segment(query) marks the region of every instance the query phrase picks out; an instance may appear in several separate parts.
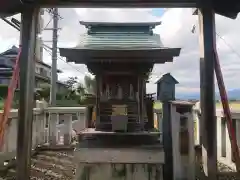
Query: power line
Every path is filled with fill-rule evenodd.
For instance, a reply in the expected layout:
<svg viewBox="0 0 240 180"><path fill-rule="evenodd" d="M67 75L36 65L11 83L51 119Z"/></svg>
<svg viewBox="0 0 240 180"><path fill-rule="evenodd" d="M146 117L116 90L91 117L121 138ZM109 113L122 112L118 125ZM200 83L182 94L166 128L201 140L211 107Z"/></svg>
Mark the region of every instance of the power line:
<svg viewBox="0 0 240 180"><path fill-rule="evenodd" d="M53 19L53 18L52 16L46 25L43 29L43 30L46 29Z"/></svg>
<svg viewBox="0 0 240 180"><path fill-rule="evenodd" d="M239 58L240 60L240 53L239 53L225 40L220 34L216 32L216 36L218 36L225 44L226 45L232 50L232 52L236 54ZM191 30L192 33L194 34L196 31L196 25L194 24Z"/></svg>
<svg viewBox="0 0 240 180"><path fill-rule="evenodd" d="M19 29L20 24L17 22L15 22L15 19L12 19L14 22L9 21L8 19L2 18L2 20L17 30L20 31L20 27ZM80 70L68 63L61 57L58 56L57 58L65 63L77 71L84 75L86 75L82 72L80 71L82 70ZM49 51L53 49L52 48L45 44L42 44L44 49L48 52L50 56L52 56L52 52Z"/></svg>
<svg viewBox="0 0 240 180"><path fill-rule="evenodd" d="M53 16L51 17L57 16L58 18L58 20L64 19L63 18L57 11L57 13L53 10L56 8L48 8L44 10L49 13L51 15Z"/></svg>
<svg viewBox="0 0 240 180"><path fill-rule="evenodd" d="M58 56L58 60L61 60L62 61L77 71L84 75L86 75L82 72L80 72L82 71L78 69L72 65L66 62L63 58ZM52 55L50 50L45 47L42 47L50 54L48 55Z"/></svg>
<svg viewBox="0 0 240 180"><path fill-rule="evenodd" d="M239 58L240 60L240 55L228 42L221 36L217 33L216 34L222 41L223 39L223 41L232 51L232 52L236 54Z"/></svg>

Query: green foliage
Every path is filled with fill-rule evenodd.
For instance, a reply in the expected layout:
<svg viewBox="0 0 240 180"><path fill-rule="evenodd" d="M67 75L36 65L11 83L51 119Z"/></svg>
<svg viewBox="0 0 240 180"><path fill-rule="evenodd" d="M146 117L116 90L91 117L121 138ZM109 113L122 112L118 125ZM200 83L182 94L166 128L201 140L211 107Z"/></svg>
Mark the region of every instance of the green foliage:
<svg viewBox="0 0 240 180"><path fill-rule="evenodd" d="M96 92L96 82L95 78L91 78L90 76L86 76L84 77L85 89L86 93L93 94L97 93Z"/></svg>
<svg viewBox="0 0 240 180"><path fill-rule="evenodd" d="M2 110L4 106L4 99L0 98L0 110Z"/></svg>
<svg viewBox="0 0 240 180"><path fill-rule="evenodd" d="M85 103L85 94L87 93L94 94L96 89L96 85L95 78L92 78L88 76L85 76L84 80L84 84L80 82L79 81L77 77L69 77L69 79L65 82L67 86L67 90L63 92L57 93L56 96L57 101L60 106L71 106L71 104L75 106L78 104L83 104L84 101ZM36 90L34 95L34 99L36 100L40 100L44 99L45 101L49 102L50 98L50 85L45 83L40 85L39 89ZM4 85L0 85L0 109L3 109L4 104L4 100L7 96L8 90L8 86ZM12 108L18 108L19 104L19 90L16 90L15 94L14 95L14 99L12 103Z"/></svg>
<svg viewBox="0 0 240 180"><path fill-rule="evenodd" d="M85 93L85 89L84 85L80 83L77 77L69 77L69 79L64 83L68 86L67 87L66 91L61 92L56 94L56 98L58 101L58 102L62 101L65 102L69 102L73 100L74 102L79 103L81 102L81 100ZM43 84L39 87L41 88L37 90L35 94L35 98L39 100L42 99L46 99L44 100L49 101L50 97L50 85L48 84Z"/></svg>
<svg viewBox="0 0 240 180"><path fill-rule="evenodd" d="M50 85L46 84L42 84L40 87L40 89L36 90L35 93L36 100L46 99L44 100L49 101L50 95Z"/></svg>
<svg viewBox="0 0 240 180"><path fill-rule="evenodd" d="M78 78L76 77L69 77L69 79L65 82L66 86L68 89L72 89L73 90L75 85L78 83Z"/></svg>
<svg viewBox="0 0 240 180"><path fill-rule="evenodd" d="M8 91L8 86L6 85L0 85L0 98L5 99L7 97Z"/></svg>

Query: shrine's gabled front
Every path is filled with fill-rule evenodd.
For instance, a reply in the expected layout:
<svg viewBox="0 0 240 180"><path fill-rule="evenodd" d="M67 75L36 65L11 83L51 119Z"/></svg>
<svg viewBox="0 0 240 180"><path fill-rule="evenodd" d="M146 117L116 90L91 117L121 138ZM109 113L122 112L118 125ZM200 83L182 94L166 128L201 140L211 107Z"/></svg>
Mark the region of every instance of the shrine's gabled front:
<svg viewBox="0 0 240 180"><path fill-rule="evenodd" d="M150 74L155 63L161 64L172 61L174 57L178 56L180 52L180 48L164 48L160 40L160 36L153 33L154 27L160 24L160 22L130 23L92 22L79 22L88 29L87 33L81 36L80 44L74 48L60 48L60 55L66 57L68 62L74 62L78 64L87 64L88 70L96 76L97 88L96 99L96 115L97 119L96 124L96 129L104 131L144 131L146 126L144 125L149 121L146 109L146 82Z"/></svg>

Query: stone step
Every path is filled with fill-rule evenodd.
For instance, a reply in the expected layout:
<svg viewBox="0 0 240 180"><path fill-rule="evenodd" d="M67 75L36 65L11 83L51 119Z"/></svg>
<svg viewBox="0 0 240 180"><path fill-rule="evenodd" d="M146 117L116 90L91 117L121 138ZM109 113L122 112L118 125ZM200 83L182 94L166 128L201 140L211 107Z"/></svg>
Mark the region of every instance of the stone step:
<svg viewBox="0 0 240 180"><path fill-rule="evenodd" d="M60 178L70 178L70 180L73 176L75 169L71 167L69 169L68 165L64 164L56 164L49 162L37 159L32 159L32 170L40 171L45 172L49 175Z"/></svg>
<svg viewBox="0 0 240 180"><path fill-rule="evenodd" d="M37 160L48 161L54 164L61 164L68 165L68 164L73 166L75 166L71 164L73 164L72 161L69 160L64 158L60 158L55 156L48 156L40 154L36 157Z"/></svg>
<svg viewBox="0 0 240 180"><path fill-rule="evenodd" d="M69 159L71 162L74 158L73 153L73 151L43 151L42 150L41 155L54 156L56 157Z"/></svg>

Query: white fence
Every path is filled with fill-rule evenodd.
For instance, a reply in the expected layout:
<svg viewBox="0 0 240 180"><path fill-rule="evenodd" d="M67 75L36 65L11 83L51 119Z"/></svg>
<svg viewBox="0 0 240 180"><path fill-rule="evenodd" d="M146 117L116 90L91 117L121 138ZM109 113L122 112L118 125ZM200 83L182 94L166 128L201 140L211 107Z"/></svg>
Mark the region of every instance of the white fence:
<svg viewBox="0 0 240 180"><path fill-rule="evenodd" d="M68 145L71 143L73 134L78 132L86 127L87 120L86 119L86 107L47 107L44 102L39 102L37 108L33 108L33 124L32 145L32 149L35 149L37 146L47 144L53 145L62 144ZM6 160L16 157L17 137L18 109L12 109L10 113L9 120L10 120L5 131L4 140L4 144L3 148L0 152L0 163L2 163Z"/></svg>
<svg viewBox="0 0 240 180"><path fill-rule="evenodd" d="M232 168L233 169L235 169L235 165L233 161L233 154L231 150L230 140L229 138L229 134L224 116L222 109L217 109L216 113L216 117L217 140L217 157L219 162L224 164ZM239 110L231 109L233 123L233 127L235 131L238 145L239 148L240 146L240 112ZM200 116L199 109L195 109L194 113L195 129L195 143L196 145L200 144Z"/></svg>
<svg viewBox="0 0 240 180"><path fill-rule="evenodd" d="M227 127L222 110L221 109L217 109L216 113L217 129L217 153L218 161L232 168L233 169L235 169L235 165L233 161L233 155L231 149L230 141ZM194 144L199 146L200 142L200 116L201 114L198 108L200 107L193 109L194 132ZM235 130L238 145L240 148L240 111L232 109L231 112L232 112L233 126ZM159 124L160 132L162 131L161 120L162 113L161 110L156 110L154 115L155 121L155 128L156 126L157 121L159 121Z"/></svg>

